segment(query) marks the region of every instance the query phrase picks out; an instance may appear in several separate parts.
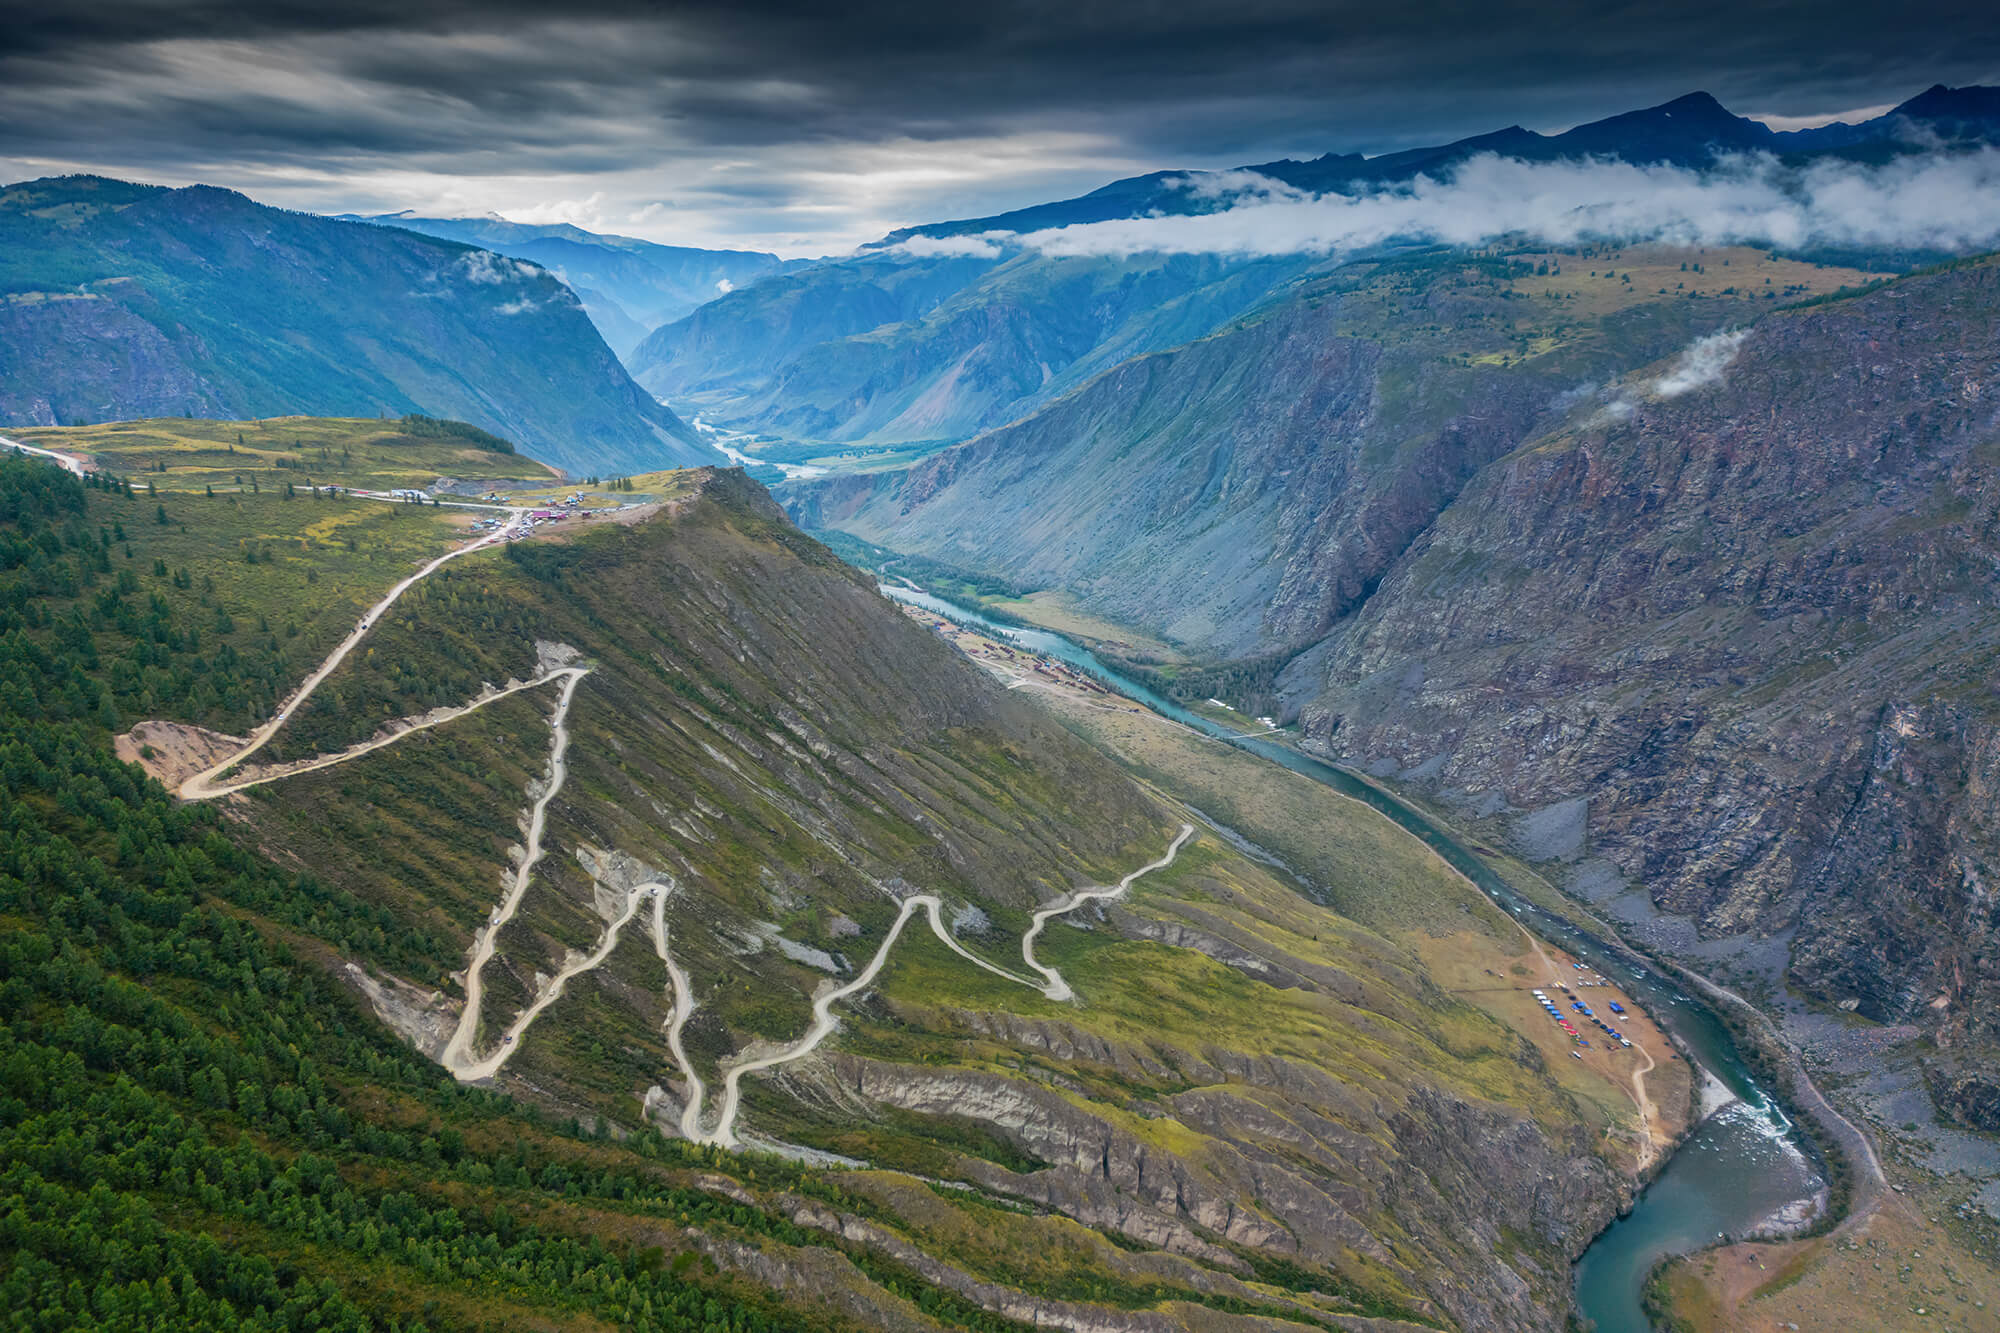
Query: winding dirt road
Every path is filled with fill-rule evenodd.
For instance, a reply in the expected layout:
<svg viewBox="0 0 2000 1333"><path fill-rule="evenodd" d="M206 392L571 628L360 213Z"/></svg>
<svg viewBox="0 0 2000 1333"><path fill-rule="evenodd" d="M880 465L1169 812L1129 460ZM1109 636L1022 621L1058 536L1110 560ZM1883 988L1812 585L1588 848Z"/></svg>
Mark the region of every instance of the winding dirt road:
<svg viewBox="0 0 2000 1333"><path fill-rule="evenodd" d="M572 667L560 692L551 720L553 738L544 788L532 806L524 852L506 896L490 916L488 924L477 936L464 981L466 1000L455 1032L438 1058L441 1064L463 1082L491 1076L504 1064L521 1033L546 1004L539 1000L509 1032L496 1054L482 1061L472 1058L471 1047L477 1033L483 1001L483 970L495 950L499 933L517 912L542 853L548 806L566 781L565 755L569 739L566 718L577 686L588 670ZM625 915L626 920L636 908L636 894ZM615 944L615 930L608 932ZM574 971L560 979L567 981Z"/></svg>
<svg viewBox="0 0 2000 1333"><path fill-rule="evenodd" d="M437 1060L462 1083L490 1079L503 1069L534 1022L563 995L569 981L602 965L615 949L622 932L649 898L653 905L650 934L670 979L674 1002L666 1025L669 1048L687 1080L689 1095L679 1126L689 1140L733 1149L744 1076L803 1059L839 1026L831 1007L873 984L912 915L924 911L933 934L952 952L984 970L1058 1001L1074 999L1074 992L1058 970L1037 961L1033 946L1048 921L1089 903L1122 897L1140 877L1171 865L1195 829L1185 822L1162 857L1127 874L1115 886L1078 890L1035 912L1020 945L1023 962L1040 982L986 961L961 945L942 920L942 899L931 893L904 898L898 916L866 968L845 986L824 986L813 1000L813 1022L800 1039L779 1049L734 1063L725 1071L722 1103L713 1129L701 1127L706 1090L684 1049L683 1031L696 1006L689 977L671 956L664 911L673 885L657 880L632 889L590 953L570 960L511 1021L492 1050L482 1057L475 1052L485 996L482 973L496 951L500 932L516 917L543 854L548 807L566 782L567 719L576 689L590 668L567 666L489 692L461 707L438 710L401 728L338 752L281 765L228 782L220 779L264 747L406 591L449 561L510 539L524 510L509 509L510 522L487 535L437 557L392 587L288 698L281 709L230 756L183 781L178 794L187 801L214 799L273 781L342 764L520 692L559 680L563 683L551 719L552 741L544 787L531 806L522 857L505 894L475 938L464 981L466 1000L453 1033Z"/></svg>
<svg viewBox="0 0 2000 1333"><path fill-rule="evenodd" d="M566 667L551 671L524 682L514 682L488 691L469 703L455 708L439 709L414 720L401 719L394 729L343 750L309 759L270 766L226 783L210 783L204 796L221 796L347 762L405 739L413 734L439 726L516 694L534 689L560 679L587 674L584 668Z"/></svg>
<svg viewBox="0 0 2000 1333"><path fill-rule="evenodd" d="M1037 962L1033 954L1033 945L1047 921L1053 917L1066 914L1087 902L1115 899L1122 896L1139 877L1170 865L1194 830L1192 824L1183 824L1164 857L1128 874L1114 887L1078 891L1057 903L1034 914L1030 928L1022 938L1022 956L1026 965L1044 978L1043 993L1052 1000L1066 1000L1072 997L1071 989L1058 972Z"/></svg>
<svg viewBox="0 0 2000 1333"><path fill-rule="evenodd" d="M40 457L54 462L66 470L79 477L87 475L89 469L85 460L80 457L26 444L4 436L0 436L0 446L15 450L28 455Z"/></svg>
<svg viewBox="0 0 2000 1333"><path fill-rule="evenodd" d="M296 689L269 721L256 730L240 750L212 767L185 779L177 793L184 800L205 800L224 795L235 788L216 780L264 747L284 725L292 713L308 699L373 628L377 621L407 590L450 561L508 540L524 510L510 510L511 521L485 536L440 555L398 583L363 615L358 625Z"/></svg>
<svg viewBox="0 0 2000 1333"><path fill-rule="evenodd" d="M737 1146L734 1126L740 1103L740 1082L745 1075L799 1060L810 1054L839 1024L832 1014L832 1005L867 988L885 965L905 925L918 910L926 911L933 933L956 952L992 972L1041 991L1053 1001L1073 998L1072 990L1056 970L1038 963L1033 956L1033 940L1050 918L1070 912L1088 902L1121 897L1139 877L1170 865L1195 828L1184 823L1164 857L1126 875L1115 887L1071 893L1056 905L1037 912L1021 946L1025 963L1045 979L1040 987L974 956L958 945L940 918L941 899L924 893L904 900L900 913L865 970L844 986L822 989L813 1002L813 1023L799 1040L778 1050L733 1064L725 1071L723 1096L715 1128L704 1133L699 1126L700 1085L684 1060L682 1069L690 1074L690 1103L682 1118L683 1133L692 1140L729 1148ZM681 1058L676 1035L676 1058Z"/></svg>
<svg viewBox="0 0 2000 1333"><path fill-rule="evenodd" d="M466 984L468 1000L455 1035L439 1059L459 1080L469 1082L495 1076L519 1048L520 1038L574 977L600 966L611 954L620 932L649 897L653 906L650 930L656 953L669 973L673 1002L665 1028L669 1048L686 1081L688 1094L678 1125L687 1140L732 1149L739 1145L735 1130L744 1076L805 1058L839 1027L832 1006L868 988L883 969L910 918L923 911L933 934L952 951L985 970L1062 1002L1074 994L1059 972L1034 960L1033 941L1047 921L1091 902L1123 896L1140 876L1170 866L1195 829L1184 823L1164 856L1126 875L1116 886L1075 892L1037 913L1021 944L1024 960L1043 980L1039 983L979 958L959 944L941 918L942 901L936 894L917 894L903 900L897 917L863 972L842 986L824 985L812 1002L812 1023L802 1037L783 1047L741 1060L725 1069L721 1101L714 1126L702 1127L707 1090L685 1050L683 1032L696 1007L689 976L672 956L664 910L673 885L657 880L630 889L623 911L609 926L592 953L567 965L511 1023L497 1048L483 1059L471 1058L470 1043L477 1030L483 993L478 980L499 930L517 909L534 863L540 856L541 814L560 783L560 755L552 756L552 785L537 804L530 828L529 854L517 872L513 888L482 936Z"/></svg>

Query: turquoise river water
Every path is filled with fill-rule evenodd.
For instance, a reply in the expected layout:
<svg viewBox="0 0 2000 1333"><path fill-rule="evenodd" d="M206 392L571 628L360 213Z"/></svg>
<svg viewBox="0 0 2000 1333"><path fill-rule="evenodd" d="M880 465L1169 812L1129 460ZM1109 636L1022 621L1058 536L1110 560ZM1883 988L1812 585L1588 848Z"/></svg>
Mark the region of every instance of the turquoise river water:
<svg viewBox="0 0 2000 1333"><path fill-rule="evenodd" d="M1527 900L1426 815L1352 773L1270 741L1244 736L1173 703L1103 665L1086 649L1053 632L1005 624L909 586L883 584L880 590L890 597L1076 667L1167 717L1289 768L1370 805L1432 847L1508 913L1617 983L1675 1038L1699 1068L1703 1105L1714 1109L1642 1192L1633 1209L1598 1236L1575 1265L1577 1306L1599 1333L1650 1333L1640 1299L1646 1276L1660 1259L1702 1248L1725 1233L1742 1235L1780 1215L1807 1210L1824 1183L1785 1113L1754 1077L1716 1013L1639 955L1581 929Z"/></svg>

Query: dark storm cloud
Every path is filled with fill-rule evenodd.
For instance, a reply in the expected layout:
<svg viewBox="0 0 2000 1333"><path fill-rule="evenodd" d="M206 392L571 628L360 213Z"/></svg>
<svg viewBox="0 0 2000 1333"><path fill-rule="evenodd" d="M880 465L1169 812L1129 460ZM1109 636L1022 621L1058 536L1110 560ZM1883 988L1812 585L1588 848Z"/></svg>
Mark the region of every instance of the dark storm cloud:
<svg viewBox="0 0 2000 1333"><path fill-rule="evenodd" d="M615 176L616 209L643 198L650 173L655 200L811 211L817 173L850 162L880 175L901 220L1003 206L1113 166L1221 165L1290 154L1399 148L1504 126L1557 127L1706 87L1739 112L1814 115L1902 100L1930 83L2000 80L2000 30L1989 5L1627 4L1298 3L1294 0L939 3L582 4L348 3L9 0L0 50L0 158L256 184L313 179L322 193L349 179ZM976 172L954 180L948 147L978 143L1014 167L1011 182ZM871 145L939 144L939 161L902 173L868 158Z"/></svg>

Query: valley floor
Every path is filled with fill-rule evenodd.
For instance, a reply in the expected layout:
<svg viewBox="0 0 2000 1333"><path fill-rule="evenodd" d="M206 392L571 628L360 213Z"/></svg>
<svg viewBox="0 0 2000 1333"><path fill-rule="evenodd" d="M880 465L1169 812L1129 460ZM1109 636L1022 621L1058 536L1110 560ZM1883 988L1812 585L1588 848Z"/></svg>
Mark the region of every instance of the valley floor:
<svg viewBox="0 0 2000 1333"><path fill-rule="evenodd" d="M1805 1048L1816 1079L1851 1119L1861 1119L1886 1150L1890 1186L1878 1203L1866 1197L1849 1222L1830 1235L1779 1243L1734 1243L1689 1257L1665 1269L1657 1292L1682 1328L1699 1333L1765 1333L1836 1328L2000 1330L2000 1228L1966 1197L1995 1148L1982 1139L1936 1125L1907 1051L1884 1062L1882 1044L1790 1007L1781 1015L1787 1043ZM1153 776L1228 783L1244 791L1257 790L1259 762L1097 685L1088 678L985 635L951 624L939 631L1012 689L1032 691L1097 743ZM1572 960L1540 946L1500 968L1468 949L1468 939L1447 935L1420 942L1417 949L1439 984L1485 1008L1537 1044L1553 1068L1567 1062L1561 1036L1534 1022L1542 1013L1511 976L1527 970L1538 984L1569 971ZM1596 1051L1583 1062L1599 1099L1613 1086L1624 1095L1620 1115L1640 1117L1648 1133L1627 1163L1642 1170L1692 1126L1691 1072L1657 1030L1648 1022L1626 1029L1656 1068L1619 1073ZM1656 912L1628 904L1612 918L1620 928L1696 966L1716 964L1716 951ZM1061 632L1079 630L1056 607L1027 599L1006 605L1016 614ZM1118 627L1095 624L1092 638L1117 639ZM1908 1040L1889 1035L1888 1051L1902 1051ZM1501 837L1481 828L1473 840ZM911 612L935 629L936 617ZM1571 915L1590 915L1572 903Z"/></svg>
<svg viewBox="0 0 2000 1333"><path fill-rule="evenodd" d="M1574 959L1518 926L1519 948L1500 948L1487 933L1410 920L1389 923L1391 933L1413 947L1437 985L1500 1020L1527 1042L1564 1087L1596 1110L1606 1150L1636 1176L1650 1170L1693 1124L1692 1074L1662 1030L1635 1012L1621 1023L1634 1044L1628 1051L1601 1041L1581 1049L1553 1023L1530 991L1577 979ZM1012 690L1029 692L1090 741L1166 791L1227 820L1232 831L1296 860L1320 828L1378 817L1348 797L1233 748L1106 689L1078 671L913 608L905 612L943 636ZM1630 998L1594 985L1576 993L1594 1006ZM1222 816L1222 801L1234 799L1234 809Z"/></svg>

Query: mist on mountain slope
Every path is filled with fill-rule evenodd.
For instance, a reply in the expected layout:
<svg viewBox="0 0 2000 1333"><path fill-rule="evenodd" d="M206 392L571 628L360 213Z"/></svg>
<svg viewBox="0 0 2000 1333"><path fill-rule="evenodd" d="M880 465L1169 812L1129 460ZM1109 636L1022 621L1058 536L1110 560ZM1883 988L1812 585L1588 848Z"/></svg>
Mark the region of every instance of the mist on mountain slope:
<svg viewBox="0 0 2000 1333"><path fill-rule="evenodd" d="M1751 243L1788 247L1838 245L1967 250L2000 244L2000 150L1924 153L1876 165L1824 160L1797 167L1769 154L1733 154L1707 170L1596 159L1539 163L1482 153L1445 173L1358 194L1313 194L1250 170L1181 178L1177 187L1226 205L1210 212L1117 219L1024 232L990 231L976 235L908 237L896 247L908 255L997 257L1013 247L1051 256L1129 257L1141 253L1201 253L1260 256L1345 253L1398 239L1471 246L1502 236L1524 236L1552 244L1652 241L1694 246Z"/></svg>

